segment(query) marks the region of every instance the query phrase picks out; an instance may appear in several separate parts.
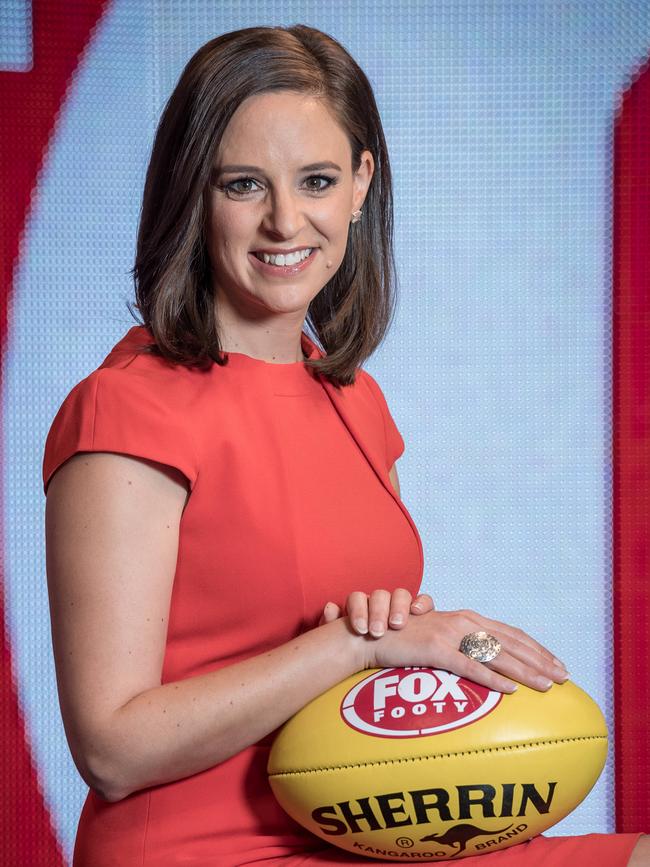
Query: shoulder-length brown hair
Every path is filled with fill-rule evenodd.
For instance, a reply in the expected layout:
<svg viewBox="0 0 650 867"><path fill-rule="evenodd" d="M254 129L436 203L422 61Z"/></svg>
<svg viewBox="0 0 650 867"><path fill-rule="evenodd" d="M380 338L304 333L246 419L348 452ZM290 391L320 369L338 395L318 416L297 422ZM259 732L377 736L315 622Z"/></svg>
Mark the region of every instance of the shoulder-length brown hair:
<svg viewBox="0 0 650 867"><path fill-rule="evenodd" d="M212 165L226 127L237 108L247 97L269 91L292 90L324 98L350 140L353 172L359 167L362 150L372 152L376 167L364 203L362 220L352 226L342 264L309 306L305 321L326 354L321 358L304 362L338 386L354 383L356 370L382 341L393 318L395 306L395 268L393 250L393 207L391 175L386 142L371 86L364 72L338 41L320 31L300 24L287 27L252 27L224 34L204 44L188 62L164 109L156 133L145 181L133 274L137 310L156 341L144 349L177 364L201 368L227 364L227 353L222 354L216 322L212 281L205 239L208 194Z"/></svg>

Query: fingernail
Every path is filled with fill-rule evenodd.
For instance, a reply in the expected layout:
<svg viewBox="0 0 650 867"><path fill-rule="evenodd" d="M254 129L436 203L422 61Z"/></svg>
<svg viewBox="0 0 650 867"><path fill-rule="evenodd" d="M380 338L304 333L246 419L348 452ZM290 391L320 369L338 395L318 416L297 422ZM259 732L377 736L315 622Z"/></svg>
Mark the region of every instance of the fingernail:
<svg viewBox="0 0 650 867"><path fill-rule="evenodd" d="M378 637L384 634L384 625L380 622L373 622L370 626L370 633L374 636Z"/></svg>
<svg viewBox="0 0 650 867"><path fill-rule="evenodd" d="M544 690L548 690L553 685L553 681L542 677L537 679L537 683L540 688Z"/></svg>
<svg viewBox="0 0 650 867"><path fill-rule="evenodd" d="M566 671L564 671L560 676L560 678L559 678L561 682L565 682L570 678L570 674Z"/></svg>
<svg viewBox="0 0 650 867"><path fill-rule="evenodd" d="M518 685L516 684L512 684L507 690L509 694L511 694L515 692L518 688Z"/></svg>
<svg viewBox="0 0 650 867"><path fill-rule="evenodd" d="M423 609L423 604L420 602L415 602L417 603L413 603L412 607L416 609L421 610Z"/></svg>
<svg viewBox="0 0 650 867"><path fill-rule="evenodd" d="M553 657L553 662L557 665L566 670L566 665L560 660L555 657Z"/></svg>
<svg viewBox="0 0 650 867"><path fill-rule="evenodd" d="M403 622L403 616L400 614L396 614L391 618L390 622L393 624L397 625L401 625Z"/></svg>
<svg viewBox="0 0 650 867"><path fill-rule="evenodd" d="M357 619L353 621L354 628L355 626L356 631L362 634L367 634L368 628L367 622L363 619Z"/></svg>

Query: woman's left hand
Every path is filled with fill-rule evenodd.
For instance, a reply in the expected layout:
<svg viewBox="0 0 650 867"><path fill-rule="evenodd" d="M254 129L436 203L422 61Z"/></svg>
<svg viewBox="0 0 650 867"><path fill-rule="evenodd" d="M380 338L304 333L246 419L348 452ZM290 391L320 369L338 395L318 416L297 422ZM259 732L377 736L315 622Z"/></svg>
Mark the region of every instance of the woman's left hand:
<svg viewBox="0 0 650 867"><path fill-rule="evenodd" d="M404 626L410 614L416 615L426 613L434 609L433 599L427 594L420 594L414 599L409 591L403 588L398 588L391 593L384 589L375 590L370 594L360 591L355 591L349 594L343 610L335 602L328 602L325 606L318 625L321 626L347 614L351 626L357 634L363 635L367 634L378 639L385 633L387 628L400 629Z"/></svg>

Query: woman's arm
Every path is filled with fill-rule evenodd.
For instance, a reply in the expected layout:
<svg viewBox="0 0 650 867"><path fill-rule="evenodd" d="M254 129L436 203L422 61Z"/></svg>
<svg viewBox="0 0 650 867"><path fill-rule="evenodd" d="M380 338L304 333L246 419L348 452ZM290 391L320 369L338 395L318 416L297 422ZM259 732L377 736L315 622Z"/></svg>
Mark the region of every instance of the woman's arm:
<svg viewBox="0 0 650 867"><path fill-rule="evenodd" d="M412 664L439 666L467 676L494 689L510 692L514 684L496 670L473 663L456 650L463 633L494 622L468 612L431 612L410 618L402 630L390 630L380 639L354 634L345 618L326 623L270 651L213 672L160 685L169 607L178 551L179 525L187 498L187 480L176 470L153 462L110 453L82 453L74 456L58 470L49 485L46 510L47 568L55 662L63 720L72 755L85 782L106 800L115 801L143 788L180 779L218 764L273 731L308 701L352 673L367 667ZM537 677L554 677L549 653L523 634L503 624L512 634L500 633L515 657L514 669L509 654L500 655L518 680L543 689Z"/></svg>
<svg viewBox="0 0 650 867"><path fill-rule="evenodd" d="M86 453L75 455L57 471L49 485L46 508L46 552L53 643L62 716L71 752L82 778L105 799L114 801L144 787L179 779L213 766L273 731L309 700L363 666L363 638L351 633L344 618L327 624L269 652L215 672L167 684L160 683L172 586L178 552L179 524L188 495L184 476L170 467L118 454Z"/></svg>
<svg viewBox="0 0 650 867"><path fill-rule="evenodd" d="M400 486L395 462L389 472L390 480L399 498L401 495Z"/></svg>

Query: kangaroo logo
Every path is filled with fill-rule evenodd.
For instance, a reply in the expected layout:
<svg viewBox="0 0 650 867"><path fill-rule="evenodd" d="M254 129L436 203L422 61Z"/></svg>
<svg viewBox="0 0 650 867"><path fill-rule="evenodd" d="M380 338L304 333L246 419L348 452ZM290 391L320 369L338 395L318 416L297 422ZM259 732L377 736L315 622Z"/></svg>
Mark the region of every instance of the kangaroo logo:
<svg viewBox="0 0 650 867"><path fill-rule="evenodd" d="M422 842L433 841L444 846L452 847L459 846L458 851L454 853L451 857L455 857L465 851L468 842L474 838L480 836L490 836L502 833L510 829L512 824L503 829L493 830L483 830L475 826L468 823L463 823L451 827L442 835L433 834L420 838Z"/></svg>

